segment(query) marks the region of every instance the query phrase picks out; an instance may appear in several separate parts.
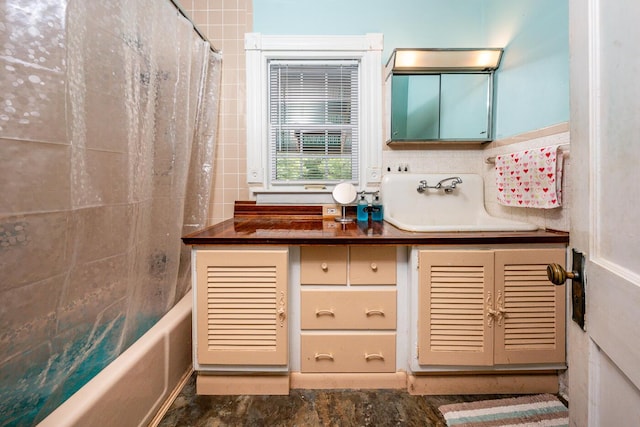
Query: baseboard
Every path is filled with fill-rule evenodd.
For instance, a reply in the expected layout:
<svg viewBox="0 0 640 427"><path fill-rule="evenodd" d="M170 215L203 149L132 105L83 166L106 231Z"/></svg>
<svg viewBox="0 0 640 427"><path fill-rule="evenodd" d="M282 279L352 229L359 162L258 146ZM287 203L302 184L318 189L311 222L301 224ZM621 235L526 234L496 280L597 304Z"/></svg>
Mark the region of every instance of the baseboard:
<svg viewBox="0 0 640 427"><path fill-rule="evenodd" d="M169 409L177 397L188 382L193 374L193 369L189 369L184 375L182 379L178 382L172 392L171 392L154 417L150 422L148 427L157 427L166 414Z"/></svg>
<svg viewBox="0 0 640 427"><path fill-rule="evenodd" d="M291 372L291 388L294 389L405 389L407 386L407 374L404 372L386 373L334 373L330 374L324 373L309 373Z"/></svg>
<svg viewBox="0 0 640 427"><path fill-rule="evenodd" d="M449 395L472 394L521 394L544 393L558 393L558 373L502 373L500 374L473 375L465 374L461 375L449 374L409 375L407 383L409 393L413 395Z"/></svg>
<svg viewBox="0 0 640 427"><path fill-rule="evenodd" d="M222 375L198 374L196 381L196 393L199 395L289 395L289 375Z"/></svg>

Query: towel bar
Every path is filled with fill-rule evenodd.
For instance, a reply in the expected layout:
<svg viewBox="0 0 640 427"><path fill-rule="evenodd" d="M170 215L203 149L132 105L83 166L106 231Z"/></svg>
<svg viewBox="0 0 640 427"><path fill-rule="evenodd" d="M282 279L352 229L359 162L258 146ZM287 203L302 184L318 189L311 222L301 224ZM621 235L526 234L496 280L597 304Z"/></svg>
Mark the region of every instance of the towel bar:
<svg viewBox="0 0 640 427"><path fill-rule="evenodd" d="M569 147L570 144L566 143L568 144L562 144L558 146L562 149L561 150L564 157L565 155L565 157L569 154L570 150L568 148L564 148L564 149L561 147ZM487 164L495 164L495 162L496 156L486 157L485 162Z"/></svg>

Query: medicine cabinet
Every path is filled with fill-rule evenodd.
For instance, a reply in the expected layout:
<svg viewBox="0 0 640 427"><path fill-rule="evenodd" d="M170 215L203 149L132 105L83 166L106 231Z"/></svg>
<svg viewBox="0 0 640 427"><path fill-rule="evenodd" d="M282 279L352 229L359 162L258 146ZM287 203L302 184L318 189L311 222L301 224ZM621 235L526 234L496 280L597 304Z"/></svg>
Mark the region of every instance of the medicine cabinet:
<svg viewBox="0 0 640 427"><path fill-rule="evenodd" d="M387 101L387 143L428 142L486 142L492 139L493 84L494 72L500 61L502 49L395 49L386 67L386 77L385 86Z"/></svg>

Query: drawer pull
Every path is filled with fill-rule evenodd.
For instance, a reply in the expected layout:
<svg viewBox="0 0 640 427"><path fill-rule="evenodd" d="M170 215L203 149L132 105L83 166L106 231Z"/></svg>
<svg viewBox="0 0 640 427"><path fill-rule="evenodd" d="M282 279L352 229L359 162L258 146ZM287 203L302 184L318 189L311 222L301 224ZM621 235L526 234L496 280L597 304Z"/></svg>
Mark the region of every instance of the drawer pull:
<svg viewBox="0 0 640 427"><path fill-rule="evenodd" d="M316 309L316 317L319 317L323 315L327 315L333 317L335 317L335 313L334 313L333 309Z"/></svg>
<svg viewBox="0 0 640 427"><path fill-rule="evenodd" d="M384 318L385 314L383 310L375 309L365 309L366 315L368 317L375 315L383 316Z"/></svg>
<svg viewBox="0 0 640 427"><path fill-rule="evenodd" d="M315 353L315 360L318 360L325 359L333 361L334 359L334 358L332 353Z"/></svg>
<svg viewBox="0 0 640 427"><path fill-rule="evenodd" d="M324 261L321 265L321 269L326 272L327 270L328 272L328 264L325 262Z"/></svg>
<svg viewBox="0 0 640 427"><path fill-rule="evenodd" d="M384 361L385 360L383 355L380 353L373 353L371 354L365 353L364 357L367 361L376 359Z"/></svg>
<svg viewBox="0 0 640 427"><path fill-rule="evenodd" d="M370 266L373 271L377 271L378 269L378 268L377 264L372 262Z"/></svg>

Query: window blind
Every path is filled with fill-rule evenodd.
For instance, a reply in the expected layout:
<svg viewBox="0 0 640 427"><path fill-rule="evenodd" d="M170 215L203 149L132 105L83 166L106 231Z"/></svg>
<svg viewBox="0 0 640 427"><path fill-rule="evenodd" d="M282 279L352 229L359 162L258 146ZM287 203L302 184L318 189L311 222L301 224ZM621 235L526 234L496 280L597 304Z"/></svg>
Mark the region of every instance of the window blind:
<svg viewBox="0 0 640 427"><path fill-rule="evenodd" d="M272 184L332 183L342 181L357 181L359 174L358 138L359 110L359 61L299 60L295 61L270 61L269 66L269 133L271 180Z"/></svg>

